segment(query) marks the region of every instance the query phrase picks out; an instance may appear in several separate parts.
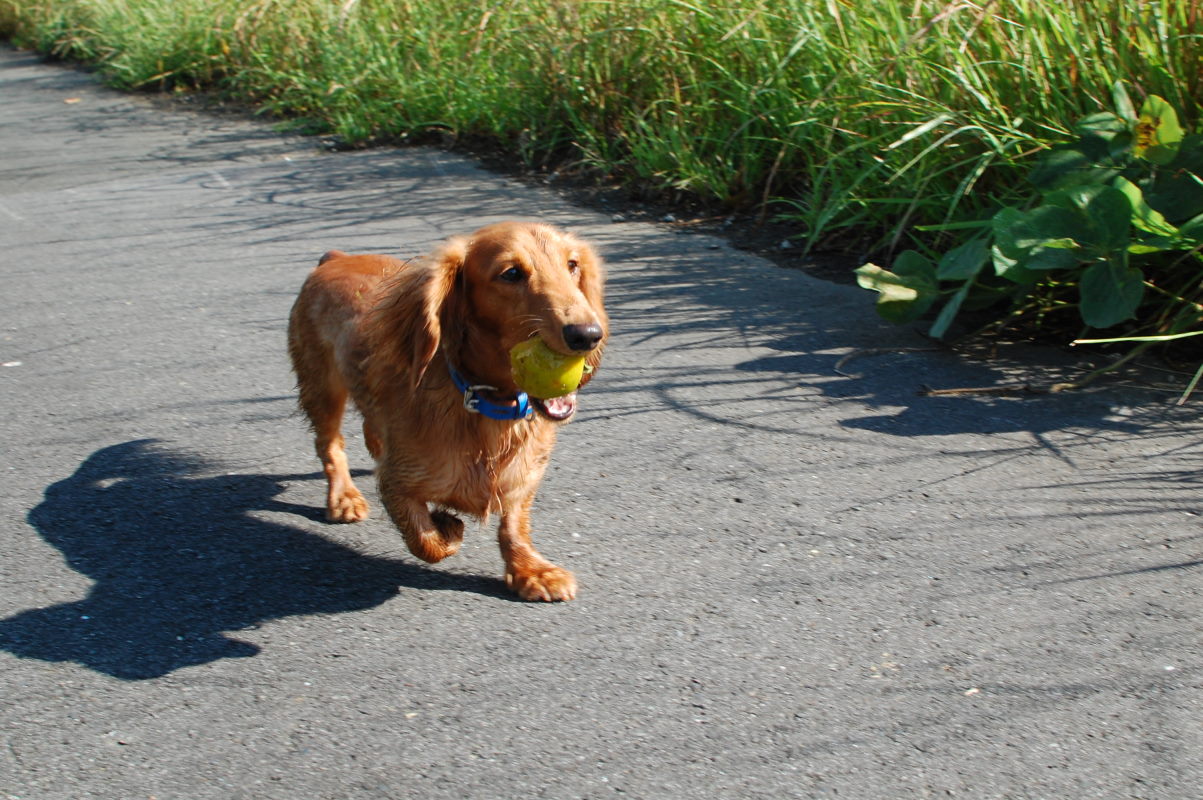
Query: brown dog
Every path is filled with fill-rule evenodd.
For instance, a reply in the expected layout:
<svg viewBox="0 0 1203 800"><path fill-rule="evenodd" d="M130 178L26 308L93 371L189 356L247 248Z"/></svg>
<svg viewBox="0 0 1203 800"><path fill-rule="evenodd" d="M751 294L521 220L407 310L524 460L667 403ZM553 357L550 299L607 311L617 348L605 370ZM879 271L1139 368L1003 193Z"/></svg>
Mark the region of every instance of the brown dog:
<svg viewBox="0 0 1203 800"><path fill-rule="evenodd" d="M380 498L414 556L432 563L456 553L463 538L463 524L448 508L479 518L500 512L499 540L507 584L525 600L572 600L577 587L573 574L545 560L531 544L529 516L533 498L549 460L558 425L575 412L576 394L541 402L522 395L511 375L509 349L532 336L540 336L551 349L565 354L586 353L590 367L598 365L607 333L601 262L589 245L548 225L509 222L486 227L467 237L451 238L430 256L404 263L389 256L328 252L306 281L293 308L289 328L289 352L298 380L301 408L309 418L328 483L327 519L351 523L367 517L367 503L351 481L340 428L348 394L363 415L366 446L376 461Z"/></svg>

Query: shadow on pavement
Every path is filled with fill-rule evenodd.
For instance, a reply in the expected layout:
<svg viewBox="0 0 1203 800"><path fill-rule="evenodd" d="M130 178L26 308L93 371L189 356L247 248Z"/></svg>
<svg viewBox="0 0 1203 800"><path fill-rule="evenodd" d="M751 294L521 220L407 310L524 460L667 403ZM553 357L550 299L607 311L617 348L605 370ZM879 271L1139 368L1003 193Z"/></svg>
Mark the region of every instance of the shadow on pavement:
<svg viewBox="0 0 1203 800"><path fill-rule="evenodd" d="M1046 385L1079 377L1086 373L1079 357L1033 347L988 361L970 359L902 327L889 326L873 318L871 294L822 284L782 269L768 281L758 272L722 263L734 254L674 242L667 237L664 252L632 251L613 246L606 255L615 262L638 266L614 271L609 288L615 330L624 338L614 348L636 344L655 356L655 366L630 370L627 385L606 376L615 389L655 395L661 406L711 422L782 434L800 433L799 416L824 405L841 404L848 408L839 428L903 437L1026 432L1037 434L1073 429L1133 435L1174 414L1150 409L1137 418L1117 415L1115 393L921 396L921 388L983 387L1028 383ZM657 266L660 261L673 261L677 270L670 284Z"/></svg>
<svg viewBox="0 0 1203 800"><path fill-rule="evenodd" d="M53 661L72 661L124 680L157 678L181 667L258 654L259 646L225 635L280 617L363 610L384 603L402 588L464 591L509 598L497 579L438 572L398 560L367 555L298 528L259 520L246 513L253 510L283 511L313 518L315 510L273 500L284 488L281 482L303 476L231 475L194 477L205 466L197 459L159 449L151 439L106 447L90 456L73 475L46 488L44 500L29 513L28 520L48 542L60 550L69 566L96 581L88 597L78 601L25 611L0 622L0 647L18 656Z"/></svg>
<svg viewBox="0 0 1203 800"><path fill-rule="evenodd" d="M780 343L769 342L764 346L783 349L788 355L766 357L738 365L739 370L754 374L798 374L799 385L808 386L828 398L853 400L867 408L883 412L841 420L840 426L900 437L917 437L1024 432L1038 435L1072 428L1138 434L1147 422L1115 417L1113 397L1088 393L979 394L924 396L922 388L986 387L1027 383L1049 385L1067 374L1056 364L1051 376L1041 374L1041 364L1017 364L1001 357L995 364L978 362L937 347L888 350L876 354L872 349L841 367L838 355L804 353L795 337L788 337ZM827 379L807 380L807 376L831 376ZM1024 380L1015 379L1015 373L1025 374Z"/></svg>

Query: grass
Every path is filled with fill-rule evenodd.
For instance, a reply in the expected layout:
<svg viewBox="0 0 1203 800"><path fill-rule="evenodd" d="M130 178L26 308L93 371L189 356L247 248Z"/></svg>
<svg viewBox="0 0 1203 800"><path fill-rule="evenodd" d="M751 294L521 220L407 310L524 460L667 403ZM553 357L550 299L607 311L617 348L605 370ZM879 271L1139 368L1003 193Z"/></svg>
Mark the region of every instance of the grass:
<svg viewBox="0 0 1203 800"><path fill-rule="evenodd" d="M524 0L0 0L0 37L67 59L95 64L108 82L122 88L217 89L316 132L332 133L352 144L424 140L433 134L491 142L534 164L615 176L648 192L699 199L719 208L758 212L796 224L799 244L819 248L893 249L908 243L917 227L984 218L1016 195L1033 153L1065 137L1072 121L1110 106L1111 85L1122 79L1137 97L1157 93L1179 109L1189 126L1198 123L1203 75L1203 0L980 0L973 2L857 0Z"/></svg>

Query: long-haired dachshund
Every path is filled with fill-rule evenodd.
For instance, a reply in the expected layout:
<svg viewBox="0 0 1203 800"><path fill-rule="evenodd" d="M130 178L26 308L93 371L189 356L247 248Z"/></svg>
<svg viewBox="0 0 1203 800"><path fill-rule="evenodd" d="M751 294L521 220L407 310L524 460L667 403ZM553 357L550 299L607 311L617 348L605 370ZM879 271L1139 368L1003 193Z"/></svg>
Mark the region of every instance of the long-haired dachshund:
<svg viewBox="0 0 1203 800"><path fill-rule="evenodd" d="M326 517L333 522L356 522L368 516L367 504L350 477L340 425L348 396L362 413L365 444L376 461L380 498L413 555L432 564L457 552L462 540L463 524L451 510L481 518L500 513L499 541L507 585L525 600L572 600L577 589L574 575L542 558L530 540L530 509L553 447L558 425L574 415L576 394L540 402L520 391L511 374L509 349L535 335L561 354L586 354L588 366L597 368L607 334L601 261L591 248L576 237L544 224L506 222L450 239L430 255L407 263L384 255L349 255L336 250L325 254L305 283L290 315L289 353L298 379L300 406L310 420L328 484Z"/></svg>

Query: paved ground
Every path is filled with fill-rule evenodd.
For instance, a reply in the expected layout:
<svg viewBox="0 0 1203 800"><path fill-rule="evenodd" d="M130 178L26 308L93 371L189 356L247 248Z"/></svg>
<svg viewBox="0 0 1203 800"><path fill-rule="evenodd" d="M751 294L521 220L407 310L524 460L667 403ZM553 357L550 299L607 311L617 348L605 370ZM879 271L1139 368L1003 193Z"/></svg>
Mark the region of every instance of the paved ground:
<svg viewBox="0 0 1203 800"><path fill-rule="evenodd" d="M805 798L1197 798L1203 785L1200 422L1154 393L1030 397L920 398L917 387L985 385L1016 374L1051 375L1063 362L970 363L939 351L867 354L836 367L858 348L924 343L876 321L867 294L776 268L712 239L645 224L618 224L433 149L324 154L312 142L238 120L164 111L96 87L89 77L0 50L0 449L4 479L0 508L0 795L9 798ZM413 562L385 520L338 528L320 522L321 483L305 429L295 414L282 334L291 298L319 253L330 248L414 255L446 235L507 217L549 219L592 239L610 262L613 345L576 422L566 430L536 508L537 542L580 576L580 600L556 606L515 602L504 592L491 531L472 530L460 556L433 568ZM361 442L352 451L370 486Z"/></svg>

